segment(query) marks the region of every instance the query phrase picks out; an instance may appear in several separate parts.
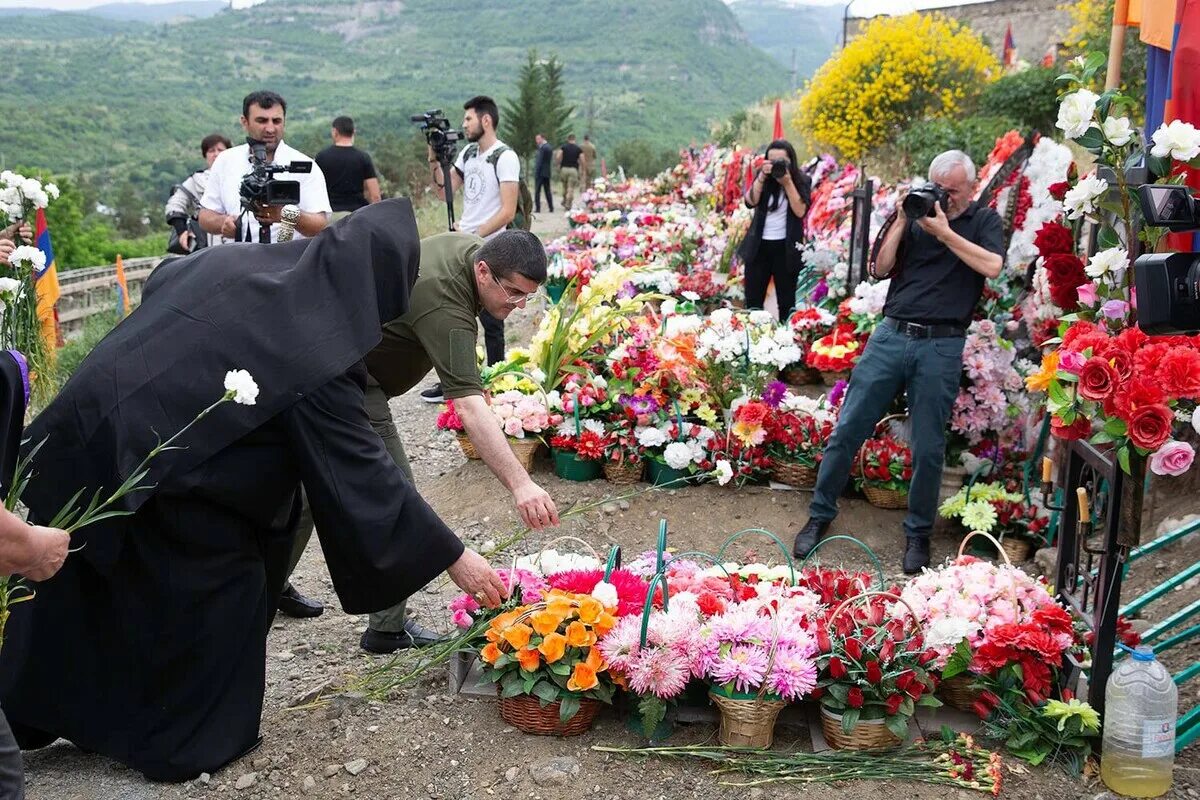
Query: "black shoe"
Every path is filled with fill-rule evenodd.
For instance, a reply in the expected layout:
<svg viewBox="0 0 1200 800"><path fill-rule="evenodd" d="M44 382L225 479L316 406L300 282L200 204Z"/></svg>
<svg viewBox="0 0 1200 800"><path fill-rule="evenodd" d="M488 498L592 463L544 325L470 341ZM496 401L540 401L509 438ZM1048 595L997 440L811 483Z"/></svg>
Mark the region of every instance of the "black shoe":
<svg viewBox="0 0 1200 800"><path fill-rule="evenodd" d="M805 558L817 545L819 541L825 534L830 526L831 522L818 520L810 518L797 534L794 541L793 554L796 558Z"/></svg>
<svg viewBox="0 0 1200 800"><path fill-rule="evenodd" d="M279 611L287 616L295 618L314 618L319 616L323 613L324 607L322 603L302 595L289 583L285 588L280 597L278 607Z"/></svg>
<svg viewBox="0 0 1200 800"><path fill-rule="evenodd" d="M444 637L412 620L407 620L403 631L396 633L378 631L370 628L362 635L360 642L362 649L375 654L390 654L399 650L428 647L444 641Z"/></svg>
<svg viewBox="0 0 1200 800"><path fill-rule="evenodd" d="M903 557L903 570L905 574L912 575L918 573L930 563L930 546L927 538L907 537L905 551Z"/></svg>
<svg viewBox="0 0 1200 800"><path fill-rule="evenodd" d="M425 402L433 404L444 402L444 399L441 384L437 383L420 392L421 399Z"/></svg>

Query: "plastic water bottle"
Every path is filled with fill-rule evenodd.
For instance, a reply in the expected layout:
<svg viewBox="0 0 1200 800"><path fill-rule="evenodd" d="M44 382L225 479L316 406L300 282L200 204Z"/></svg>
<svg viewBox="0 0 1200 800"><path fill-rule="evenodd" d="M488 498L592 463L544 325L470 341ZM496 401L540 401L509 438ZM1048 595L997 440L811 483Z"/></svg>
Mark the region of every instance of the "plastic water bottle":
<svg viewBox="0 0 1200 800"><path fill-rule="evenodd" d="M1132 797L1155 797L1166 793L1171 788L1175 740L1175 727L1178 710L1178 691L1170 675L1148 646L1131 651L1131 656L1110 674L1106 687L1101 770L1102 781L1114 792Z"/></svg>

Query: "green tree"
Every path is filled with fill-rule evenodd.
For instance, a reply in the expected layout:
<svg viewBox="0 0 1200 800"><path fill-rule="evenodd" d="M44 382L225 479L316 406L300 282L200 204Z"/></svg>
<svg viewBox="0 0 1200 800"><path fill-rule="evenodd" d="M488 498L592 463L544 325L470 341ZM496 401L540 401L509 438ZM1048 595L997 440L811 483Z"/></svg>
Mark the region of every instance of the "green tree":
<svg viewBox="0 0 1200 800"><path fill-rule="evenodd" d="M129 238L142 236L146 231L147 227L144 221L145 215L145 208L143 202L132 182L126 181L121 184L114 201L114 209L116 213L116 222L118 231Z"/></svg>
<svg viewBox="0 0 1200 800"><path fill-rule="evenodd" d="M518 73L516 97L505 102L502 115L501 138L524 159L529 158L535 149L534 136L540 132L555 145L562 144L571 131L570 120L575 108L567 104L565 97L564 65L553 55L542 61L532 47Z"/></svg>
<svg viewBox="0 0 1200 800"><path fill-rule="evenodd" d="M627 175L650 178L672 165L678 159L678 153L668 148L657 148L645 139L632 139L617 144L612 151L613 167L622 167Z"/></svg>
<svg viewBox="0 0 1200 800"><path fill-rule="evenodd" d="M556 55L551 55L542 65L544 77L542 105L543 125L546 129L544 133L555 144L562 144L571 132L570 120L575 108L567 104L565 97L564 65L558 59Z"/></svg>

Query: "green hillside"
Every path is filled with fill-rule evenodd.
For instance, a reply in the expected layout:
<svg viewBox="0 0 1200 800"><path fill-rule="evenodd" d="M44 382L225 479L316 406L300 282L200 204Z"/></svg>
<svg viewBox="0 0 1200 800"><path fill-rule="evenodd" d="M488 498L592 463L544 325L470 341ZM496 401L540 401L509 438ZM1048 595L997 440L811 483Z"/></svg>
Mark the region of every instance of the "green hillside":
<svg viewBox="0 0 1200 800"><path fill-rule="evenodd" d="M439 106L457 120L463 99L481 92L503 99L512 92L517 67L532 46L565 62L569 100L575 104L578 130L589 129L602 150L625 140L644 139L658 146L677 146L706 135L709 123L788 85L784 69L752 46L731 11L719 0L502 0L486 3L462 0L271 0L250 9L172 25L148 26L101 37L26 37L8 45L5 90L0 96L0 139L7 162L92 175L109 187L130 177L141 192L158 197L198 161L195 145L203 135L218 129L237 139L241 97L253 88L273 88L289 99L288 139L296 143L323 137L334 114L348 113L359 119L367 147L373 135L410 136L409 114ZM67 15L35 18L44 27Z"/></svg>
<svg viewBox="0 0 1200 800"><path fill-rule="evenodd" d="M840 40L843 9L843 5L796 5L778 0L735 0L729 5L749 39L790 71L794 52L798 87L802 85L831 54Z"/></svg>

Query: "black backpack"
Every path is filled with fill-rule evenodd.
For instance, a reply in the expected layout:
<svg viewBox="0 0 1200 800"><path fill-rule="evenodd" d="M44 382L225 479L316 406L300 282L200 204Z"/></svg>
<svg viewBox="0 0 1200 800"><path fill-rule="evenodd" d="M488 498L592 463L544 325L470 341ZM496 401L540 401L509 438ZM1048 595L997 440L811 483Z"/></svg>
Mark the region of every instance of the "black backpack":
<svg viewBox="0 0 1200 800"><path fill-rule="evenodd" d="M530 230L532 223L533 196L527 184L524 160L518 156L519 170L517 208L513 219L507 227L511 229ZM498 182L498 161L503 154L511 150L507 145L502 145L494 150L486 159L496 173ZM478 155L478 144L471 144L464 156L464 161Z"/></svg>

